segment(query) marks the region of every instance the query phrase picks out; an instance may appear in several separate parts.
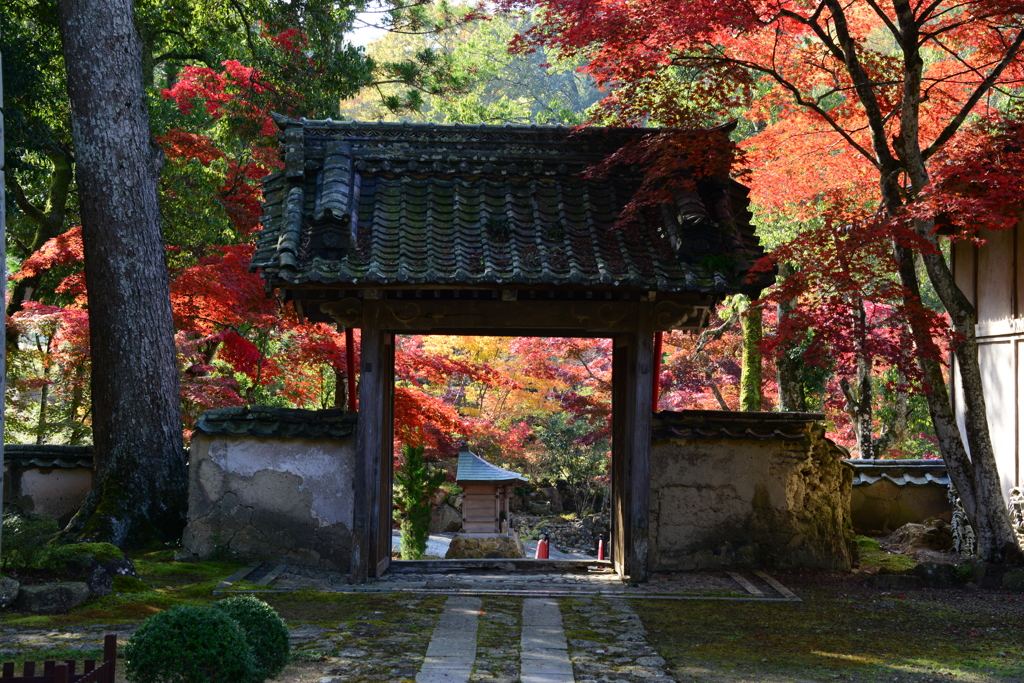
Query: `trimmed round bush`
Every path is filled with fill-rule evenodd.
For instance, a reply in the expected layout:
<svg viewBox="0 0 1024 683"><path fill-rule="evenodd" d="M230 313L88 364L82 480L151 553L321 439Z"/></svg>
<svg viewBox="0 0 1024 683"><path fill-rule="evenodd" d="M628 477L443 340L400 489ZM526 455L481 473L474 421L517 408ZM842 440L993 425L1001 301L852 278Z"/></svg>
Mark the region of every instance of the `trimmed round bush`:
<svg viewBox="0 0 1024 683"><path fill-rule="evenodd" d="M252 596L241 596L228 598L214 603L214 607L221 610L237 622L245 634L246 639L253 652L256 663L256 679L260 681L273 677L280 673L289 660L289 633L283 621L272 607L265 602Z"/></svg>
<svg viewBox="0 0 1024 683"><path fill-rule="evenodd" d="M256 660L239 624L224 611L210 607L178 606L155 615L146 620L129 640L124 650L126 675L129 681L137 683L248 683L263 680L255 678Z"/></svg>

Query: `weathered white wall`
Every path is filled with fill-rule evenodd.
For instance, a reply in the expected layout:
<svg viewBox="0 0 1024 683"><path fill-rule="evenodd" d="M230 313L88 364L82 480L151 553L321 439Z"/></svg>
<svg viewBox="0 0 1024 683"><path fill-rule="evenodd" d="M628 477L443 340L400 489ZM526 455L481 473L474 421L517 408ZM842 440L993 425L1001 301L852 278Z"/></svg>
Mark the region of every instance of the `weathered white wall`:
<svg viewBox="0 0 1024 683"><path fill-rule="evenodd" d="M850 510L852 470L841 464L841 451L822 437L820 426L806 425L807 438L797 441L723 438L674 438L652 444L649 543L649 570L654 571L692 570L717 567L775 565L849 570L852 564Z"/></svg>
<svg viewBox="0 0 1024 683"><path fill-rule="evenodd" d="M92 471L87 468L25 468L16 475L11 474L9 467L4 467L4 503L14 505L26 512L54 517L60 519L69 516L78 510L92 485Z"/></svg>
<svg viewBox="0 0 1024 683"><path fill-rule="evenodd" d="M348 570L353 514L353 441L213 436L196 433L192 442L189 466L190 487L188 523L183 536L183 549L197 559L207 559L220 548L253 558L280 558L330 569Z"/></svg>

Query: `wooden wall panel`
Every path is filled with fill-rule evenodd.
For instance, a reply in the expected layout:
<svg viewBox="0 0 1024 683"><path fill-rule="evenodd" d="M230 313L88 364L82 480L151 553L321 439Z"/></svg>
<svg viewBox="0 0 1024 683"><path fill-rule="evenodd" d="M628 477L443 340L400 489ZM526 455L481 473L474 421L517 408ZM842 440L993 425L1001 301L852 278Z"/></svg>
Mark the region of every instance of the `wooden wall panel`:
<svg viewBox="0 0 1024 683"><path fill-rule="evenodd" d="M975 279L975 266L976 250L973 243L969 241L958 241L952 244L952 259L956 283L971 301L976 304Z"/></svg>
<svg viewBox="0 0 1024 683"><path fill-rule="evenodd" d="M1017 428L1016 381L1014 344L1009 340L979 344L979 359L986 396L986 404L990 434L1000 475L1000 487L1005 497L1016 482L1017 438L1016 434Z"/></svg>
<svg viewBox="0 0 1024 683"><path fill-rule="evenodd" d="M978 322L984 322L1010 319L1013 315L1014 283L1014 231L1007 230L982 231L982 236L987 243L978 250L977 273L976 281L978 289L977 294Z"/></svg>
<svg viewBox="0 0 1024 683"><path fill-rule="evenodd" d="M1024 276L1021 271L1024 269L1024 219L1014 229L1014 247L1015 260L1013 269L1015 286L1014 317L1024 317Z"/></svg>
<svg viewBox="0 0 1024 683"><path fill-rule="evenodd" d="M1016 389L1014 399L1016 408L1014 436L1015 440L1014 446L1015 458L1013 477L1015 486L1024 486L1024 446L1020 433L1021 429L1024 425L1024 340L1018 338L1014 343L1014 358L1016 373Z"/></svg>

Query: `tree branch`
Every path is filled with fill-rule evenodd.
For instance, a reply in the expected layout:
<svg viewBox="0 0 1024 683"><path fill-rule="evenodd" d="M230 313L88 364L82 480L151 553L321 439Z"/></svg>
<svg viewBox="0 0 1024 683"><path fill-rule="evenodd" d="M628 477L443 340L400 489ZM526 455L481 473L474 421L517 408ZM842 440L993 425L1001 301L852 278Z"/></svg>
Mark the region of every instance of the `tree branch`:
<svg viewBox="0 0 1024 683"><path fill-rule="evenodd" d="M45 223L46 216L43 210L35 206L27 197L24 189L17 180L13 172L8 172L7 179L13 192L15 202L19 209L29 217L33 221L37 223Z"/></svg>
<svg viewBox="0 0 1024 683"><path fill-rule="evenodd" d="M935 140L923 151L922 156L926 160L936 153L959 129L970 113L980 100L992 87L995 82L1008 65L1012 62L1019 52L1024 41L1024 29L1018 31L1017 35L1000 62L972 94Z"/></svg>

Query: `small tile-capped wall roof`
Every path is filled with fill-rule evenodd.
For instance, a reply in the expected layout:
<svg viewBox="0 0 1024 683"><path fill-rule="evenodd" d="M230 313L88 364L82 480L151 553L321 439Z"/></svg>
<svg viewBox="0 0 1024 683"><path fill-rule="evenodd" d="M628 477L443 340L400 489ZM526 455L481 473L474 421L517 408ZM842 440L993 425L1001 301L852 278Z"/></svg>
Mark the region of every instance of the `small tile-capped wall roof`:
<svg viewBox="0 0 1024 683"><path fill-rule="evenodd" d="M28 467L69 469L82 468L91 469L93 464L92 445L79 446L46 444L5 444L3 448L5 464L23 469Z"/></svg>
<svg viewBox="0 0 1024 683"><path fill-rule="evenodd" d="M881 480L887 480L898 486L911 485L935 485L948 486L950 481L944 461L940 459L910 459L888 460L866 459L850 459L845 462L854 469L853 486L869 485Z"/></svg>
<svg viewBox="0 0 1024 683"><path fill-rule="evenodd" d="M346 439L354 434L357 414L343 409L331 409L315 411L264 406L232 407L205 411L195 425L196 432L212 436L248 436L270 438Z"/></svg>
<svg viewBox="0 0 1024 683"><path fill-rule="evenodd" d="M475 126L317 121L278 118L286 167L264 179L264 213L251 268L260 270L271 286L295 285L513 288L540 285L593 289L718 293L759 290L768 280L751 285L744 279L749 266L764 254L751 224L747 188L729 178L702 179L693 192L676 191L648 220L624 230L615 226L617 217L639 187L644 169L623 168L607 179L584 178L586 169L654 129L606 128L575 129L552 126ZM726 132L706 131L709 138Z"/></svg>
<svg viewBox="0 0 1024 683"><path fill-rule="evenodd" d="M709 410L682 410L678 411L662 411L654 414L652 422L652 440L659 440L677 438L722 438L768 440L772 439L799 440L807 437L807 425L824 420L825 416L819 413L715 411Z"/></svg>
<svg viewBox="0 0 1024 683"><path fill-rule="evenodd" d="M459 454L459 458L456 478L456 482L467 482L471 481L482 482L496 482L519 481L525 482L529 480L528 476L500 468L467 450L462 450Z"/></svg>

